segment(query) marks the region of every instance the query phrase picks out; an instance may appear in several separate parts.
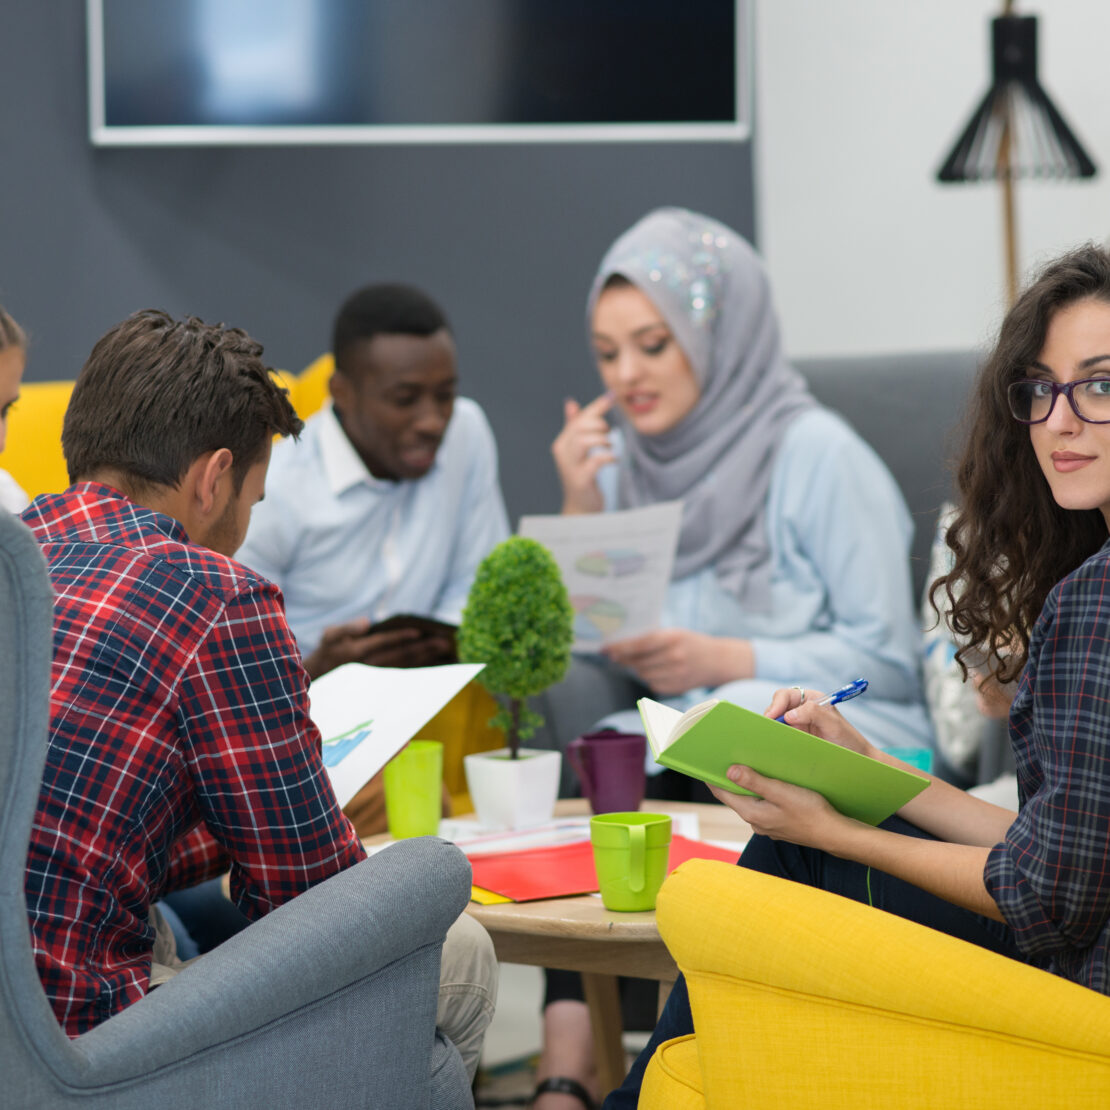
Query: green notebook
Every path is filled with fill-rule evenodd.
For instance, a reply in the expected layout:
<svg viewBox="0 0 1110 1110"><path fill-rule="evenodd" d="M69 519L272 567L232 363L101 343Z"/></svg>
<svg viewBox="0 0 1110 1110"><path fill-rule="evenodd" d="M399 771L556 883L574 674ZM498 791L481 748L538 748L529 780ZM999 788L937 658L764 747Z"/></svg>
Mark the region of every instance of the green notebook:
<svg viewBox="0 0 1110 1110"><path fill-rule="evenodd" d="M637 703L651 750L660 764L738 794L751 794L726 778L728 766L742 763L767 776L818 791L842 814L876 826L928 786L929 778L883 763L726 701L709 700L683 713L645 697Z"/></svg>

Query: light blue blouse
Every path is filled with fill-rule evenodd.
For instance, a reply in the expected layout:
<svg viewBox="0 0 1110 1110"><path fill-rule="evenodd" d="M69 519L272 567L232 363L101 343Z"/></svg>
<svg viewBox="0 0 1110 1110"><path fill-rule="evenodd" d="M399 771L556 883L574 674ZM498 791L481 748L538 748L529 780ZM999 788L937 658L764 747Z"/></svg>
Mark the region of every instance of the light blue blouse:
<svg viewBox="0 0 1110 1110"><path fill-rule="evenodd" d="M866 694L840 706L844 715L873 742L883 747L932 746L932 732L924 705L920 671L922 644L913 602L909 555L913 525L899 488L877 454L837 415L820 407L800 415L788 428L776 457L766 510L766 527L772 555L771 597L768 612L750 613L719 584L711 567L669 584L662 624L752 642L756 676L711 689L699 688L665 701L681 710L709 697L724 698L761 713L777 687L796 684L829 692L860 676L870 681ZM616 507L616 466L607 466L598 477L607 509ZM641 732L635 709L610 715L600 725Z"/></svg>

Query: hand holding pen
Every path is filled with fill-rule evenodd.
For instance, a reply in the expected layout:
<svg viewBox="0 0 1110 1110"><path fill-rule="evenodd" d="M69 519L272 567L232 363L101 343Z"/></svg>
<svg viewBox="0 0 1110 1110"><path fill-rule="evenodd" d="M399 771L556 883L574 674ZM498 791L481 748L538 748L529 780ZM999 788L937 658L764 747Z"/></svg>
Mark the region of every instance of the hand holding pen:
<svg viewBox="0 0 1110 1110"><path fill-rule="evenodd" d="M862 678L858 678L814 703L819 706L831 706L855 697L863 693L868 688L868 681ZM805 691L800 687L792 687L801 691L803 704L805 700ZM785 723L785 714L774 718L780 722Z"/></svg>

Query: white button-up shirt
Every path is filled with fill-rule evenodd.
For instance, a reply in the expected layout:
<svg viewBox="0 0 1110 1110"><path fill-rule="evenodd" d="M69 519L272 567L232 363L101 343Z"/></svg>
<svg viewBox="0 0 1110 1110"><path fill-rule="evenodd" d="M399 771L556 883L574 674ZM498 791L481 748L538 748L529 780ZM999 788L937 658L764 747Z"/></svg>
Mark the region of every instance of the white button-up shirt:
<svg viewBox="0 0 1110 1110"><path fill-rule="evenodd" d="M510 532L498 478L497 453L491 429L480 407L473 400L459 398L431 471L418 480L389 481L373 477L343 431L330 405L308 420L300 441L284 440L274 445L264 500L254 507L246 541L235 557L277 584L284 594L287 619L305 656L316 647L325 628L364 616L376 621L394 613L416 613L457 624L479 562Z"/></svg>

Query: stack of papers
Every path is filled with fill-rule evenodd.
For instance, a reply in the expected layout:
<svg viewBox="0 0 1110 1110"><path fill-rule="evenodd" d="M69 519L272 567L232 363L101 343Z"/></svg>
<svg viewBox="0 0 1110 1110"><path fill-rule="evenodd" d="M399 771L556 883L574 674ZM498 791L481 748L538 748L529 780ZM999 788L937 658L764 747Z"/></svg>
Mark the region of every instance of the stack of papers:
<svg viewBox="0 0 1110 1110"><path fill-rule="evenodd" d="M474 818L447 818L441 821L439 835L454 842L469 857L485 854L513 852L574 842L590 841L590 816L575 816L555 819L547 824L522 830L492 829L481 825Z"/></svg>

